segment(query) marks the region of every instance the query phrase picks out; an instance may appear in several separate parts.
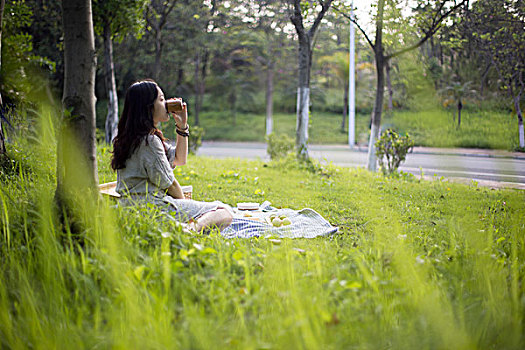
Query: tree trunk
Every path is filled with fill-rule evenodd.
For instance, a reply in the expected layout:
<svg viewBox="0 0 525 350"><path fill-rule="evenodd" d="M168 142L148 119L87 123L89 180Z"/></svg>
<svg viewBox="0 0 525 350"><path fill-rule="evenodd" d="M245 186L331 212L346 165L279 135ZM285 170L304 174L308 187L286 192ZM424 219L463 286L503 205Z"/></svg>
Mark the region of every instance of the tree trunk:
<svg viewBox="0 0 525 350"><path fill-rule="evenodd" d="M480 85L480 96L483 100L484 94L484 87L485 87L488 75L489 72L492 65L491 61L487 66L482 74Z"/></svg>
<svg viewBox="0 0 525 350"><path fill-rule="evenodd" d="M0 117L0 158L4 156L6 154L5 141L5 137L3 131L2 124L2 120ZM1 70L1 44L3 21L3 15L5 4L5 0L0 0L0 72ZM3 104L1 94L0 92L0 108L3 108ZM2 113L1 116L3 116L3 109L0 113Z"/></svg>
<svg viewBox="0 0 525 350"><path fill-rule="evenodd" d="M393 91L391 81L391 64L389 60L385 62L386 76L386 80L388 92L388 110L391 111L393 110Z"/></svg>
<svg viewBox="0 0 525 350"><path fill-rule="evenodd" d="M266 89L266 135L272 134L273 129L273 102L274 80L274 63L273 61L268 64L267 70Z"/></svg>
<svg viewBox="0 0 525 350"><path fill-rule="evenodd" d="M161 70L161 66L162 46L163 48L162 39L162 33L161 28L158 28L155 32L155 60L154 73L153 71L155 81L159 80Z"/></svg>
<svg viewBox="0 0 525 350"><path fill-rule="evenodd" d="M308 138L309 110L309 99L310 91L309 87L311 62L311 44L308 35L299 36L299 85L297 95L297 113L296 136L296 146L299 158L304 159L308 159L308 152L307 148Z"/></svg>
<svg viewBox="0 0 525 350"><path fill-rule="evenodd" d="M463 101L459 100L457 105L458 113L457 121L458 123L457 127L459 130L461 123L461 113L463 105L462 106L462 102Z"/></svg>
<svg viewBox="0 0 525 350"><path fill-rule="evenodd" d="M95 83L96 56L94 42L91 0L62 0L62 14L64 30L64 83L63 100L64 116L58 142L57 173L57 198L61 204L66 197L62 197L73 190L92 188L98 183L96 155L95 120L95 95L94 91Z"/></svg>
<svg viewBox="0 0 525 350"><path fill-rule="evenodd" d="M117 134L118 124L118 100L116 88L115 74L113 58L113 49L110 26L110 22L104 24L104 41L105 63L105 80L108 99L108 109L105 126L105 139L106 143L110 144Z"/></svg>
<svg viewBox="0 0 525 350"><path fill-rule="evenodd" d="M369 142L367 161L367 169L371 171L376 171L377 167L377 162L375 148L376 141L379 137L383 104L384 86L384 62L385 60L382 43L382 38L383 16L385 0L378 0L378 15L376 25L375 47L374 49L377 79L376 86L376 97L372 115L371 132Z"/></svg>
<svg viewBox="0 0 525 350"><path fill-rule="evenodd" d="M205 84L207 73L207 66L209 59L209 53L208 49L205 48L204 55L202 61L202 62L199 85L199 96L200 94L199 103L199 112L202 108L203 102L204 101L205 89Z"/></svg>
<svg viewBox="0 0 525 350"><path fill-rule="evenodd" d="M345 130L345 126L347 118L349 99L349 88L348 84L344 83L344 98L342 119L341 126L341 131L344 132Z"/></svg>
<svg viewBox="0 0 525 350"><path fill-rule="evenodd" d="M184 77L184 68L180 67L179 67L177 71L177 78L176 83L175 85L177 90L178 90L183 81Z"/></svg>
<svg viewBox="0 0 525 350"><path fill-rule="evenodd" d="M232 116L232 125L235 126L236 126L236 121L237 101L237 88L234 86L232 89L229 97L230 109Z"/></svg>
<svg viewBox="0 0 525 350"><path fill-rule="evenodd" d="M199 101L201 96L200 91L199 75L201 58L200 57L200 53L197 53L195 57L195 61L194 62L195 66L194 77L194 91L195 99L194 103L195 103L194 111L193 116L194 114L194 123L195 125L199 125L199 117L201 102Z"/></svg>
<svg viewBox="0 0 525 350"><path fill-rule="evenodd" d="M5 137L3 131L1 119L0 120L0 159L6 155L5 141ZM0 108L2 108L2 105L0 100ZM2 113L3 115L3 112Z"/></svg>
<svg viewBox="0 0 525 350"><path fill-rule="evenodd" d="M525 136L524 129L522 112L520 106L520 97L519 95L514 98L514 103L518 119L519 137L519 146L521 149L525 148Z"/></svg>

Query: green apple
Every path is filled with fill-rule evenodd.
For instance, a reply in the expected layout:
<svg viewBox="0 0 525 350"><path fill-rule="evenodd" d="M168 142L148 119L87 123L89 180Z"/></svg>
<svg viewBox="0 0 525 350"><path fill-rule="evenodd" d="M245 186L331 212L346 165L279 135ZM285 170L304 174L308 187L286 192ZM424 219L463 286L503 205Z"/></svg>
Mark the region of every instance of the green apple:
<svg viewBox="0 0 525 350"><path fill-rule="evenodd" d="M291 225L291 220L288 218L284 218L282 221L282 225L284 226Z"/></svg>
<svg viewBox="0 0 525 350"><path fill-rule="evenodd" d="M280 227L282 223L280 219L277 217L275 217L272 221L273 226L278 227Z"/></svg>

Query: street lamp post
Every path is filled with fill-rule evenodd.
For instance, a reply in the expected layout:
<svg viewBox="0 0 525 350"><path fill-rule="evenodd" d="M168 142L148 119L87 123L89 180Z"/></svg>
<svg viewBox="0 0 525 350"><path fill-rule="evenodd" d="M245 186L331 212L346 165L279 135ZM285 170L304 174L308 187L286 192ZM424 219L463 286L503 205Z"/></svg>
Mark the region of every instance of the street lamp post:
<svg viewBox="0 0 525 350"><path fill-rule="evenodd" d="M348 140L350 148L354 148L355 144L355 30L353 22L350 22L350 31L349 54L349 95L348 111L349 121ZM351 18L353 19L354 14L353 9L353 2L352 0L351 9Z"/></svg>

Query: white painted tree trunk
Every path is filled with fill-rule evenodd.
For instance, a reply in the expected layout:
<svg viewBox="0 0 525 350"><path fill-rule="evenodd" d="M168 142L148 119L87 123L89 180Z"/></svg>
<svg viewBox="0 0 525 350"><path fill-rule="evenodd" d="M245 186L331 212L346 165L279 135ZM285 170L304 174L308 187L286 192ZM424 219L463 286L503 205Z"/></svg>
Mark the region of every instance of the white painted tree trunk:
<svg viewBox="0 0 525 350"><path fill-rule="evenodd" d="M300 158L307 159L308 157L308 152L307 148L308 138L309 110L309 97L310 89L307 87L299 87L297 94L297 114L296 137L296 145L298 154Z"/></svg>
<svg viewBox="0 0 525 350"><path fill-rule="evenodd" d="M374 48L376 71L377 80L376 85L376 96L372 116L371 134L370 135L367 162L367 170L375 172L377 169L377 162L375 148L375 144L379 137L381 126L381 119L383 106L384 90L384 71L385 57L383 51L382 35L383 21L383 13L385 0L378 0L378 16L376 22L376 37L375 41L376 45Z"/></svg>
<svg viewBox="0 0 525 350"><path fill-rule="evenodd" d="M375 144L379 137L379 133L380 129L376 125L372 124L371 129L371 133L369 141L369 146L367 160L367 169L375 172L377 169L377 161Z"/></svg>
<svg viewBox="0 0 525 350"><path fill-rule="evenodd" d="M516 109L518 119L519 137L519 147L521 148L525 148L525 137L523 119L522 112L520 107L520 103L521 95L514 97L515 110Z"/></svg>
<svg viewBox="0 0 525 350"><path fill-rule="evenodd" d="M519 140L520 148L525 148L525 142L524 127L523 122L522 120L519 124Z"/></svg>
<svg viewBox="0 0 525 350"><path fill-rule="evenodd" d="M267 70L266 91L266 135L272 134L273 128L273 92L274 88L273 83L273 77L274 73L273 69L274 67L273 63L269 63Z"/></svg>

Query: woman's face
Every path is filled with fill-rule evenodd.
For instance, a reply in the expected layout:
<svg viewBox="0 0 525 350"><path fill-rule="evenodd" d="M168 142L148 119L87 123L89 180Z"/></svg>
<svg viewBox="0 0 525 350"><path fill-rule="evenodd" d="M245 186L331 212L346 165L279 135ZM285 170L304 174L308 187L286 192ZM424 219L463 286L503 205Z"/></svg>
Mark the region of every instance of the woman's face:
<svg viewBox="0 0 525 350"><path fill-rule="evenodd" d="M153 108L153 121L155 126L157 126L159 122L166 122L170 119L169 115L166 110L165 105L165 98L163 93L161 89L157 86L158 91L158 95L154 103Z"/></svg>

